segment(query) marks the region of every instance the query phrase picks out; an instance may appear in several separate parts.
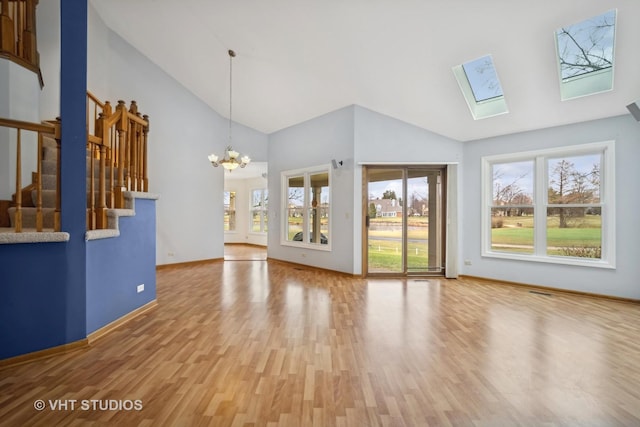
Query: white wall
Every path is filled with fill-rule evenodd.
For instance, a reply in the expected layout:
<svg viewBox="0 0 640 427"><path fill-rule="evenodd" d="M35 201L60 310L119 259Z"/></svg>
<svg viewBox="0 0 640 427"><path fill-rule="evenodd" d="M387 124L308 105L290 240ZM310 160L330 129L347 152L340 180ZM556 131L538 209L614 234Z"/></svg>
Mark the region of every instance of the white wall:
<svg viewBox="0 0 640 427"><path fill-rule="evenodd" d="M7 59L0 58L0 117L17 120L39 123L38 109L40 92L40 86L37 74ZM16 190L16 159L17 137L15 131L0 127L0 199L9 200ZM37 167L37 134L33 132L21 132L21 187L31 184L31 176Z"/></svg>
<svg viewBox="0 0 640 427"><path fill-rule="evenodd" d="M227 144L228 121L218 114L116 34L107 28L93 8L89 4L89 46L88 83L98 96L115 104L118 99L137 101L140 112L150 116L150 126L148 156L149 170L149 190L160 195L157 205L157 244L156 255L157 265L208 259L222 258L224 253L223 213L223 168L213 168L206 158L210 152L222 153ZM249 153L254 161L267 161L267 135L234 123L234 148L243 153Z"/></svg>
<svg viewBox="0 0 640 427"><path fill-rule="evenodd" d="M637 223L640 210L640 193L637 188L640 181L640 169L637 164L640 157L640 125L629 115L617 117L469 142L464 145L464 209L460 213L462 220L463 251L462 258L471 261L471 265L462 267L462 274L598 294L640 299L640 264L638 260L640 237L640 228ZM615 140L616 166L616 260L617 268L613 270L597 268L528 262L481 257L481 157L489 155L518 152L602 141Z"/></svg>
<svg viewBox="0 0 640 427"><path fill-rule="evenodd" d="M362 107L355 106L355 117L354 152L356 165L353 186L354 190L353 209L355 213L353 229L354 253L353 273L362 274L362 229L361 225L362 207L362 165L385 163L406 164L411 163L440 164L461 163L463 158L463 143L370 110ZM462 201L459 196L456 202L460 210ZM460 224L451 224L457 227L459 236ZM459 185L458 194L462 193Z"/></svg>
<svg viewBox="0 0 640 427"><path fill-rule="evenodd" d="M250 213L251 203L251 194L252 190L263 188L267 188L267 179L261 177L249 179L226 179L224 187L225 191L236 191L236 231L225 232L224 239L226 243L245 243L263 246L267 246L267 235L264 233L256 233L251 231L251 217Z"/></svg>
<svg viewBox="0 0 640 427"><path fill-rule="evenodd" d="M354 217L353 206L354 195L353 190L353 107L346 107L269 135L269 206L268 257L333 270L351 273L353 269L353 241L351 237ZM330 221L332 244L332 251L305 249L281 245L282 217L281 172L283 171L330 164L332 159L343 160L346 164L338 170L332 170L331 185L331 214Z"/></svg>
<svg viewBox="0 0 640 427"><path fill-rule="evenodd" d="M60 0L48 0L39 2L36 9L37 15L37 37L38 49L40 56L40 66L44 84L40 96L39 116L41 120L53 120L60 115L60 34Z"/></svg>

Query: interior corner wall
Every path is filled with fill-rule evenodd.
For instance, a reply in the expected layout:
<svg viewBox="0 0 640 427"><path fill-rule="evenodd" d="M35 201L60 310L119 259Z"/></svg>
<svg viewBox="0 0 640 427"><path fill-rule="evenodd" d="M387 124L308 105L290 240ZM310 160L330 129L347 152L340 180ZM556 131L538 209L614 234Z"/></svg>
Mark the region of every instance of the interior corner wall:
<svg viewBox="0 0 640 427"><path fill-rule="evenodd" d="M302 263L316 267L337 271L353 273L353 241L351 237L354 217L353 204L354 193L353 188L353 107L349 106L279 131L269 135L269 147L268 186L270 202L268 240L268 257L296 263ZM332 159L344 161L344 166L336 170L332 169L331 184L331 203L330 234L333 239L331 251L325 251L281 245L280 238L283 226L283 218L281 186L281 173L284 171L331 164ZM307 256L303 258L303 251Z"/></svg>
<svg viewBox="0 0 640 427"><path fill-rule="evenodd" d="M354 197L353 201L354 221L352 234L354 243L354 264L353 269L355 274L362 274L362 226L362 165L383 163L398 164L422 163L427 164L460 164L463 159L463 143L396 119L370 110L360 106L355 106L354 111L355 122L354 141L355 171L353 186ZM458 200L454 202L460 207L462 190L458 184ZM453 224L457 229L459 237L461 224ZM456 237L457 242L461 241Z"/></svg>
<svg viewBox="0 0 640 427"><path fill-rule="evenodd" d="M640 169L637 165L640 154L640 125L629 115L616 117L468 142L464 146L464 210L460 212L463 228L463 258L472 264L462 266L461 274L576 291L627 298L640 299L640 264L637 259L640 234L637 217L640 210L640 192L636 189L640 179ZM615 140L616 217L616 269L608 269L481 257L481 158L485 156L520 152L604 141Z"/></svg>
<svg viewBox="0 0 640 427"><path fill-rule="evenodd" d="M90 14L89 38L90 42L89 85L98 89L96 95L114 102L121 98L127 102L136 100L141 112L150 116L150 126L148 156L149 174L149 190L160 195L157 205L157 239L156 264L168 264L208 259L222 258L224 254L222 195L224 183L222 168L213 168L206 158L212 152L222 153L227 145L228 121L107 27L94 9ZM239 142L237 149L249 153L254 161L267 161L267 135L234 123L234 139Z"/></svg>

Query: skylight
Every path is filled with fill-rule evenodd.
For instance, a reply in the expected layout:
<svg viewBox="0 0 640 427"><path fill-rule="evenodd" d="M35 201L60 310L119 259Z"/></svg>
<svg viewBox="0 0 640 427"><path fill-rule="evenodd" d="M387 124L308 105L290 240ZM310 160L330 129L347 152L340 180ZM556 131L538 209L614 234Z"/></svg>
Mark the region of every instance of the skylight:
<svg viewBox="0 0 640 427"><path fill-rule="evenodd" d="M457 66L453 67L453 71L456 78L473 116L475 120L506 113L508 111L505 99L491 55L487 55L482 57Z"/></svg>
<svg viewBox="0 0 640 427"><path fill-rule="evenodd" d="M463 69L473 93L476 102L480 102L503 95L502 89L498 79L496 71L492 61L491 56L487 55L478 59L462 64Z"/></svg>
<svg viewBox="0 0 640 427"><path fill-rule="evenodd" d="M613 85L614 48L616 16L616 10L611 10L602 14L573 25L566 26L556 30L556 39L557 53L561 90L561 98L565 100L611 90Z"/></svg>

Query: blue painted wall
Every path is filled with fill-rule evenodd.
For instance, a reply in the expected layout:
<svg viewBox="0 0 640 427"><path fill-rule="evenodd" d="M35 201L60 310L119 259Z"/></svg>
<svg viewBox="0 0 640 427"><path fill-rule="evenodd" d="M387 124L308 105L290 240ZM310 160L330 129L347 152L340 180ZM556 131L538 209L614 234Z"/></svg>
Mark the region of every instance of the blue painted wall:
<svg viewBox="0 0 640 427"><path fill-rule="evenodd" d="M119 222L120 236L115 238L87 241L87 299L86 303L87 315L87 335L155 299L156 295L156 274L155 269L156 221L155 200L135 199L135 217L120 217ZM144 292L137 293L136 286L144 283Z"/></svg>
<svg viewBox="0 0 640 427"><path fill-rule="evenodd" d="M65 290L68 274L66 247L68 243L47 243L43 244L28 244L0 245L0 359L7 358L64 344L76 340L75 335L67 337L67 296ZM81 320L78 326L85 327Z"/></svg>

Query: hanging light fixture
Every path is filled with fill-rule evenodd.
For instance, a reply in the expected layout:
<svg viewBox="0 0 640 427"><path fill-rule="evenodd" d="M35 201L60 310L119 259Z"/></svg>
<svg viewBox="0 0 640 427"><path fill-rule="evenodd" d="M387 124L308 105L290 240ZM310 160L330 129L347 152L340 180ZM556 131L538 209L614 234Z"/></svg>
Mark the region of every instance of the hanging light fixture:
<svg viewBox="0 0 640 427"><path fill-rule="evenodd" d="M243 168L250 163L251 160L247 155L240 157L240 153L234 150L231 145L232 139L232 60L236 55L233 50L228 50L229 58L230 79L229 88L229 144L226 149L223 158L220 160L218 156L214 154L211 154L207 157L214 167L222 166L227 170L231 171L239 167Z"/></svg>

